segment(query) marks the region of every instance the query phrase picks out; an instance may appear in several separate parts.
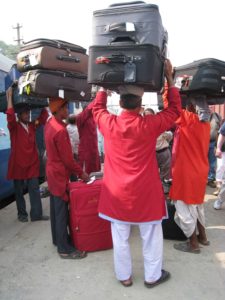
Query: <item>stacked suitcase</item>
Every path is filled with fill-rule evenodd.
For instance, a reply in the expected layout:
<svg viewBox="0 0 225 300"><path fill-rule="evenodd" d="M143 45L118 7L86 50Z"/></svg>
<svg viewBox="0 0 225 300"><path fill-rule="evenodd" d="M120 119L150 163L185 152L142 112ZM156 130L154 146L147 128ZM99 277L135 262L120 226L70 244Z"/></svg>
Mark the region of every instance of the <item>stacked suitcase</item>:
<svg viewBox="0 0 225 300"><path fill-rule="evenodd" d="M21 73L19 72L16 64L14 64L8 73L5 78L5 87L6 91L11 85L13 89L12 101L13 99L13 105L15 109L16 112L18 108L25 106L29 109L43 108L44 107L48 106L48 102L47 98L41 98L33 97L25 95L21 95L19 94L19 90L17 85L17 81L18 81L21 75ZM0 112L5 112L7 109L7 103L6 92L2 92L1 94L0 92Z"/></svg>
<svg viewBox="0 0 225 300"><path fill-rule="evenodd" d="M112 5L106 9L93 12L93 44L89 49L88 82L97 85L114 90L120 85L131 84L144 87L145 91L158 92L162 89L164 82L163 68L166 54L167 34L163 26L157 5L147 4L141 0L135 2L131 2Z"/></svg>
<svg viewBox="0 0 225 300"><path fill-rule="evenodd" d="M32 96L39 97L60 97L70 101L90 101L91 97L91 86L87 82L87 77L88 57L84 48L74 44L58 40L38 39L25 43L17 57L17 63L19 71L23 73L19 80L19 88L21 93Z"/></svg>
<svg viewBox="0 0 225 300"><path fill-rule="evenodd" d="M189 102L189 99L199 97L206 100L209 105L219 104L223 104L225 101L225 62L217 59L210 58L203 59L197 60L189 64L184 65L179 67L176 67L174 75L175 79L175 84L180 90L181 97L184 104Z"/></svg>

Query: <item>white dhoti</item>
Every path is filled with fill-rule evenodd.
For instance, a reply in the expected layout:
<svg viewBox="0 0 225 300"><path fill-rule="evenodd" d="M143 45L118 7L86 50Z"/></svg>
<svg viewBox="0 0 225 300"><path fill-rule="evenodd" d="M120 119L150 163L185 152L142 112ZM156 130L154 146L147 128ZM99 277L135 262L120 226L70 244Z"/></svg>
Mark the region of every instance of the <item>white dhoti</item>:
<svg viewBox="0 0 225 300"><path fill-rule="evenodd" d="M157 224L145 224L139 223L139 228L142 241L142 249L144 260L144 273L145 281L152 282L158 280L161 276L162 265L163 249L163 239L162 228L161 223ZM130 248L128 238L129 240L131 225L129 224L125 224L121 223L111 222L112 235L113 241L114 261L114 265L116 276L118 280L126 280L132 276L132 268Z"/></svg>
<svg viewBox="0 0 225 300"><path fill-rule="evenodd" d="M177 224L182 230L188 239L192 234L193 234L196 229L197 231L197 220L200 222L203 227L205 227L205 219L204 208L204 204L197 205L191 204L189 205L185 203L181 200L178 200L173 203L175 203L176 211L174 218L174 219Z"/></svg>

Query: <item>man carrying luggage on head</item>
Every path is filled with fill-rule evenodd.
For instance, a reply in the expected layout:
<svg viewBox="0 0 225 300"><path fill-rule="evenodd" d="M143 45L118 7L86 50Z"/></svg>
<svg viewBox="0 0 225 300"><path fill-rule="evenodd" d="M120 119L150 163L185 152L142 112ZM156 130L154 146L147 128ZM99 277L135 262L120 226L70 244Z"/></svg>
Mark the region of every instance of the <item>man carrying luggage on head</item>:
<svg viewBox="0 0 225 300"><path fill-rule="evenodd" d="M156 115L150 115L142 116L140 113L142 100L142 96L144 92L143 88L132 86L123 86L119 87L120 95L120 105L123 109L122 113L118 116L110 114L106 109L107 95L105 89L100 89L94 101L93 114L98 127L104 138L105 154L104 174L102 187L99 204L99 213L101 217L110 221L112 232L114 252L114 266L117 279L125 286L132 286L132 270L130 250L128 241L130 233L131 224L135 224L139 226L143 245L144 267L145 279L145 286L151 288L167 280L170 276L169 272L162 269L163 246L163 240L161 223L162 219L166 217L166 204L158 169L155 150L157 137L162 133L170 128L179 116L181 108L179 92L173 85L172 72L172 67L170 62L166 59L165 66L165 73L169 87L169 107Z"/></svg>
<svg viewBox="0 0 225 300"><path fill-rule="evenodd" d="M29 194L31 207L30 214L31 221L49 220L49 217L42 214L42 206L39 189L39 183L38 179L39 175L39 161L35 133L37 126L45 123L48 117L48 113L44 108L39 118L33 122L29 122L30 112L29 108L26 106L16 109L18 121L16 120L15 111L13 107L12 96L12 89L11 87L6 91L8 105L6 110L9 132L10 132L11 146L11 151L9 161L7 179L14 179L14 185L18 216L18 220L21 222L28 222L28 214L26 210L26 203L23 195L24 191L24 183L26 180L28 187L28 192Z"/></svg>
<svg viewBox="0 0 225 300"><path fill-rule="evenodd" d="M86 257L86 253L76 250L70 243L70 237L68 233L68 202L69 198L68 189L69 179L72 174L76 175L84 181L88 181L89 177L81 168L78 163L74 159L68 132L66 128L66 124L63 120L68 119L68 108L67 101L60 98L50 99L49 106L53 116L47 120L44 132L46 146L47 158L46 173L49 191L50 191L50 211L52 236L53 244L57 246L58 252L61 258L72 259L80 259Z"/></svg>

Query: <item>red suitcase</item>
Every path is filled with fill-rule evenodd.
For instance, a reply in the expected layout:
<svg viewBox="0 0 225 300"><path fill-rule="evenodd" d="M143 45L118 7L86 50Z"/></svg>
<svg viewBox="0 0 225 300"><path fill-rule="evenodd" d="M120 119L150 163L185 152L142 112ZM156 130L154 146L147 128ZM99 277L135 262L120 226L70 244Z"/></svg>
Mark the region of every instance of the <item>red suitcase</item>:
<svg viewBox="0 0 225 300"><path fill-rule="evenodd" d="M82 251L89 251L87 252L96 251L110 249L112 248L112 244L111 227L110 222L100 218L98 215L98 203L101 187L102 180L97 180L90 184L87 184L83 182L74 182L70 183L70 228L72 240L76 248Z"/></svg>

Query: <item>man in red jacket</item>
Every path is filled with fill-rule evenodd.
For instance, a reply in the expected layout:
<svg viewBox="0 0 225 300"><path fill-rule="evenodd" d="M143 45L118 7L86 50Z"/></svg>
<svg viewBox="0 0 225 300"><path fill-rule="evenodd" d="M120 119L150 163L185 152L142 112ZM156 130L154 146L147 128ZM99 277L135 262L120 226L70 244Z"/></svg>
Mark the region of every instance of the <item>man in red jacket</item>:
<svg viewBox="0 0 225 300"><path fill-rule="evenodd" d="M85 107L81 113L75 116L78 129L80 142L79 141L78 152L79 162L83 170L84 170L89 174L92 172L96 172L101 170L100 158L98 148L98 143L97 130L96 125L93 118L92 109L93 103L91 103Z"/></svg>
<svg viewBox="0 0 225 300"><path fill-rule="evenodd" d="M98 127L104 138L105 154L104 175L99 204L99 212L101 217L111 221L111 225L114 251L114 266L117 279L125 286L132 286L132 269L130 251L128 239L129 239L131 224L139 225L143 248L145 281L145 286L151 288L167 280L170 276L169 272L162 270L163 240L161 223L162 219L167 216L164 195L158 169L155 150L157 137L162 133L170 128L179 116L181 108L179 92L173 85L172 72L172 67L170 62L166 60L165 67L165 72L169 87L169 104L168 108L157 114L144 116L140 114L143 91L143 89L133 86L124 86L120 88L120 105L123 109L122 113L118 116L110 114L106 109L107 95L104 90L98 92L93 107L93 114Z"/></svg>
<svg viewBox="0 0 225 300"><path fill-rule="evenodd" d="M24 182L26 179L30 198L31 209L30 212L31 221L45 220L49 220L49 216L42 216L42 205L39 190L39 184L38 180L39 174L39 161L35 135L35 131L38 125L44 124L49 115L44 108L39 118L33 122L29 122L30 111L26 106L17 111L18 122L16 119L12 101L12 88L10 87L7 91L7 96L8 106L6 111L9 131L10 132L11 146L11 151L9 161L7 178L15 180L14 181L15 194L18 214L18 220L22 222L28 222L28 217L25 200L23 195L24 189Z"/></svg>
<svg viewBox="0 0 225 300"><path fill-rule="evenodd" d="M51 194L50 199L50 210L51 222L52 238L53 242L57 247L58 252L61 258L76 259L84 258L87 254L85 252L81 252L75 249L69 242L70 238L68 232L68 206L69 194L68 189L69 179L72 174L76 175L86 182L89 178L88 176L74 159L68 132L66 128L66 123L62 121L68 118L68 108L67 101L60 98L56 99L51 99L49 105L51 111L53 115L48 120L45 127L44 132L47 156L46 175L47 177L48 187Z"/></svg>

